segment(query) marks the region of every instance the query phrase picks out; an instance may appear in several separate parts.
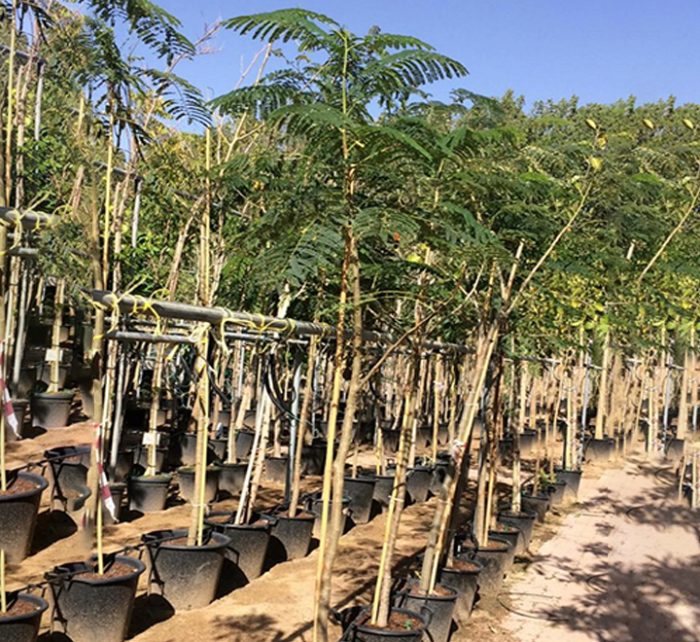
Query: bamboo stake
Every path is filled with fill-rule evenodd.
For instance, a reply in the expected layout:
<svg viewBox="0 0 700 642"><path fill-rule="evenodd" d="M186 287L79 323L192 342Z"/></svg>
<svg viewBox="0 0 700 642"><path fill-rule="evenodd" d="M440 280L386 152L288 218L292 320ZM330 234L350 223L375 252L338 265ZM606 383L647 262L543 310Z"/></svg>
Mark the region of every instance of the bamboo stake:
<svg viewBox="0 0 700 642"><path fill-rule="evenodd" d="M0 613L6 613L8 609L6 590L6 569L5 550L0 547Z"/></svg>

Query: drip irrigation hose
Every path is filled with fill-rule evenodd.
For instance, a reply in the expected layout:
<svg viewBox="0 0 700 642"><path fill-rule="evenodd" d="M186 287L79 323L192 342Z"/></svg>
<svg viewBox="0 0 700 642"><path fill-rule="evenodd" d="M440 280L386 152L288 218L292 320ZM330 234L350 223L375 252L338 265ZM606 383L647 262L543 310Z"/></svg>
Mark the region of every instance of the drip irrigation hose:
<svg viewBox="0 0 700 642"><path fill-rule="evenodd" d="M265 384L265 388L274 406L281 412L293 421L299 422L300 418L293 414L289 407L287 407L282 399L282 394L275 373L275 359L272 352L268 357L268 361L265 372L263 376Z"/></svg>

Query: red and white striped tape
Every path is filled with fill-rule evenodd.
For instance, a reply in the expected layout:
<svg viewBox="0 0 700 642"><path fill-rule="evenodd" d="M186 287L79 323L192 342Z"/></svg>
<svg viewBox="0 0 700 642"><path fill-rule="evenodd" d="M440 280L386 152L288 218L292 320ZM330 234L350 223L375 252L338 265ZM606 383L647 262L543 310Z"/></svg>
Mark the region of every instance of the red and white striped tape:
<svg viewBox="0 0 700 642"><path fill-rule="evenodd" d="M11 394L9 389L6 384L5 378L4 357L4 342L0 342L0 397L2 405L2 410L6 423L13 431L17 438L21 438L20 431L20 427L14 409L11 398Z"/></svg>
<svg viewBox="0 0 700 642"><path fill-rule="evenodd" d="M100 496L104 506L114 521L118 521L117 516L117 507L110 490L107 476L104 467L102 453L102 432L100 424L96 424L96 437L94 446L96 450L96 458L99 484Z"/></svg>

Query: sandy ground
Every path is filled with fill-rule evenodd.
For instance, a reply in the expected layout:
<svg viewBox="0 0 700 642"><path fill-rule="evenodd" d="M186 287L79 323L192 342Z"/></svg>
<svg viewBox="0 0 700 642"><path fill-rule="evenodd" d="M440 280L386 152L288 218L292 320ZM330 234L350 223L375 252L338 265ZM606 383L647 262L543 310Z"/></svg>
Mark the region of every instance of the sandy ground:
<svg viewBox="0 0 700 642"><path fill-rule="evenodd" d="M546 524L536 526L535 541L528 554L518 559L497 605L476 608L469 623L453 632L452 642L475 640L482 642L594 642L661 641L691 642L700 640L700 552L698 519L675 501L675 480L670 464L631 459L627 464L614 463L604 468L588 467L583 480L578 504L553 511ZM314 551L307 558L279 564L246 587L225 591L207 608L178 613L164 607L162 598L146 595L143 581L135 608L130 638L138 642L198 642L222 640L233 642L301 642L310 640L317 555ZM342 538L336 566L333 600L335 608L342 612L370 602L385 524L382 514L368 524L354 528ZM44 501L31 557L9 569L9 588L40 580L44 572L59 563L83 559L88 554L74 522L62 512L49 510ZM415 572L435 506L434 501L408 507L404 513L396 558L397 578ZM190 515L189 505L179 504L160 512L105 528L106 551L137 543L142 533L158 528L187 527ZM11 462L39 459L46 447L90 442L93 433L90 425L76 425L61 431L55 431L9 446ZM282 500L282 488L271 486L260 491L260 506L270 506ZM46 620L41 642L56 642L67 638L46 632ZM320 486L318 477L305 480L306 490ZM227 500L216 507L233 508L236 500ZM332 640L341 637L341 626L334 627Z"/></svg>

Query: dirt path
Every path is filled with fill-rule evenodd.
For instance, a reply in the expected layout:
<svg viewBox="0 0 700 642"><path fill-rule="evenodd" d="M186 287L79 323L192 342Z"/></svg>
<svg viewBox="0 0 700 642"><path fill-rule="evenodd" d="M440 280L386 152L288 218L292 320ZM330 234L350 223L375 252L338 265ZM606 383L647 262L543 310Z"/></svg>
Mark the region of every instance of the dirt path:
<svg viewBox="0 0 700 642"><path fill-rule="evenodd" d="M673 472L670 465L645 463L641 460L628 462L623 468L607 470L599 479L584 479L579 505L563 519L555 536L543 544L528 570L510 583L509 611L500 624L519 642L662 642L698 642L700 637L700 521L686 508L676 504Z"/></svg>

